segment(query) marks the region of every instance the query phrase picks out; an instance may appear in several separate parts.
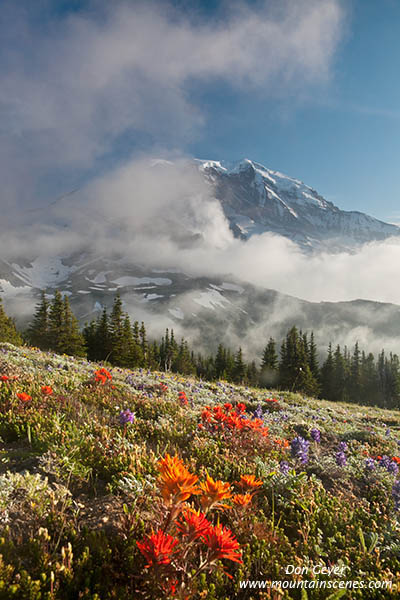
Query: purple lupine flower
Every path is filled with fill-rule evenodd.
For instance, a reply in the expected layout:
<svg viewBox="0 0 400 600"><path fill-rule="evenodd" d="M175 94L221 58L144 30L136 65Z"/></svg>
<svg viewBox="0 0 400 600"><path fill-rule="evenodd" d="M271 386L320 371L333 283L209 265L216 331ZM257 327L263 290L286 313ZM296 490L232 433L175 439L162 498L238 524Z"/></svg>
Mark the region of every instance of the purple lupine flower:
<svg viewBox="0 0 400 600"><path fill-rule="evenodd" d="M316 443L320 443L321 437L321 433L319 429L315 428L313 428L310 433L311 437Z"/></svg>
<svg viewBox="0 0 400 600"><path fill-rule="evenodd" d="M388 472L393 474L396 475L398 474L399 468L395 461L391 461L387 468Z"/></svg>
<svg viewBox="0 0 400 600"><path fill-rule="evenodd" d="M336 452L335 456L337 465L340 466L345 466L347 461L345 453L342 451L338 451L340 452Z"/></svg>
<svg viewBox="0 0 400 600"><path fill-rule="evenodd" d="M125 425L134 421L135 417L134 413L132 412L128 409L121 411L119 415L119 418L121 425Z"/></svg>
<svg viewBox="0 0 400 600"><path fill-rule="evenodd" d="M348 450L348 446L346 442L343 441L339 443L338 450L341 452L346 452Z"/></svg>
<svg viewBox="0 0 400 600"><path fill-rule="evenodd" d="M385 434L388 438L389 436L390 438L391 432L390 428L387 428L385 432Z"/></svg>
<svg viewBox="0 0 400 600"><path fill-rule="evenodd" d="M392 462L389 456L385 455L379 459L379 466L384 468L388 469L391 462Z"/></svg>
<svg viewBox="0 0 400 600"><path fill-rule="evenodd" d="M263 412L261 406L261 404L260 403L254 411L253 414L253 418L256 419L262 419L263 417Z"/></svg>
<svg viewBox="0 0 400 600"><path fill-rule="evenodd" d="M400 480L396 480L392 488L392 496L394 500L396 510L400 510Z"/></svg>
<svg viewBox="0 0 400 600"><path fill-rule="evenodd" d="M291 445L291 453L293 457L299 459L302 464L306 464L308 461L308 453L310 442L305 440L303 437L299 436L292 440Z"/></svg>
<svg viewBox="0 0 400 600"><path fill-rule="evenodd" d="M376 466L375 460L374 459L369 457L365 461L365 468L370 471L375 470Z"/></svg>
<svg viewBox="0 0 400 600"><path fill-rule="evenodd" d="M280 471L282 474L287 475L290 469L290 467L286 460L282 460L279 465Z"/></svg>

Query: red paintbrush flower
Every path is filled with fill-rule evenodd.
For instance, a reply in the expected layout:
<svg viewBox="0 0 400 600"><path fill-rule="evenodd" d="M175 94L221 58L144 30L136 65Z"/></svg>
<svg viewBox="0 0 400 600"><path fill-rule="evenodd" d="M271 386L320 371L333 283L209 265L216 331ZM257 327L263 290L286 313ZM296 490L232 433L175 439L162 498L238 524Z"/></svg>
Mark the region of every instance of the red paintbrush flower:
<svg viewBox="0 0 400 600"><path fill-rule="evenodd" d="M137 545L140 551L145 557L148 562L147 567L153 567L167 565L171 563L172 555L177 551L174 547L178 544L178 540L170 535L165 533L160 529L155 535L154 533L142 542L137 542Z"/></svg>
<svg viewBox="0 0 400 600"><path fill-rule="evenodd" d="M220 559L227 559L235 562L242 563L240 546L232 532L228 528L224 528L221 524L216 526L211 526L209 532L204 538L204 542L209 549L210 552L209 557L210 562Z"/></svg>
<svg viewBox="0 0 400 600"><path fill-rule="evenodd" d="M31 400L32 399L31 396L24 392L20 393L17 393L17 397L23 402L27 402Z"/></svg>
<svg viewBox="0 0 400 600"><path fill-rule="evenodd" d="M112 380L112 375L105 368L101 368L95 372L95 381L97 382L101 382L102 386L103 385L105 384L107 380Z"/></svg>
<svg viewBox="0 0 400 600"><path fill-rule="evenodd" d="M198 512L192 509L187 509L182 512L181 519L176 525L178 531L183 535L188 536L188 541L196 540L207 534L212 524L207 519L204 514L199 511Z"/></svg>
<svg viewBox="0 0 400 600"><path fill-rule="evenodd" d="M53 391L51 387L49 386L42 386L41 389L42 394L46 396L52 395L53 393Z"/></svg>

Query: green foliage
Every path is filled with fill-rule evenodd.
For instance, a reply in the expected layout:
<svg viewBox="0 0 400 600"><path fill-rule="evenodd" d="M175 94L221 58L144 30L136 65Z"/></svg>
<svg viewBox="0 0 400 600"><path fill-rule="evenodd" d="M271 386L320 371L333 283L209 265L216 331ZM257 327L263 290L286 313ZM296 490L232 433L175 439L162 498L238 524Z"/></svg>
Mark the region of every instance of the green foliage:
<svg viewBox="0 0 400 600"><path fill-rule="evenodd" d="M22 339L18 332L16 328L15 323L11 318L7 316L2 305L2 302L0 298L0 342L6 342L11 343L15 345L22 345Z"/></svg>

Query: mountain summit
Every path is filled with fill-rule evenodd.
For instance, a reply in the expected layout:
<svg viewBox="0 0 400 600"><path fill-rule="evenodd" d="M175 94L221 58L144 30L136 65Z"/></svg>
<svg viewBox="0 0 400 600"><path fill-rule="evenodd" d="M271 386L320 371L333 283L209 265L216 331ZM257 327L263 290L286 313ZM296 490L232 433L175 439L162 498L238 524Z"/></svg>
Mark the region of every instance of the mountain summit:
<svg viewBox="0 0 400 600"><path fill-rule="evenodd" d="M195 160L199 168L213 189L216 198L220 201L233 233L237 236L246 239L255 234L271 232L287 237L301 246L304 250L324 250L330 252L345 250L351 250L364 243L400 235L400 228L357 211L344 211L325 199L316 191L299 180L287 176L278 171L274 171L248 159L233 163L208 160Z"/></svg>

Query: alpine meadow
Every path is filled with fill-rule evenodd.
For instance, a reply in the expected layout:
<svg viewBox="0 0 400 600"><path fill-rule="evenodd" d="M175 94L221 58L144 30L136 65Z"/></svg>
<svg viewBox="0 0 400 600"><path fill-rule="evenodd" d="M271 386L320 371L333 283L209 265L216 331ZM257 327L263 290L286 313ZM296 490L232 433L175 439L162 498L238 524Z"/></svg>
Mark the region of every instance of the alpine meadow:
<svg viewBox="0 0 400 600"><path fill-rule="evenodd" d="M0 11L0 600L388 600L400 597L400 226L397 158L400 152L400 85L398 75L400 5L390 0L113 0L3 0Z"/></svg>

